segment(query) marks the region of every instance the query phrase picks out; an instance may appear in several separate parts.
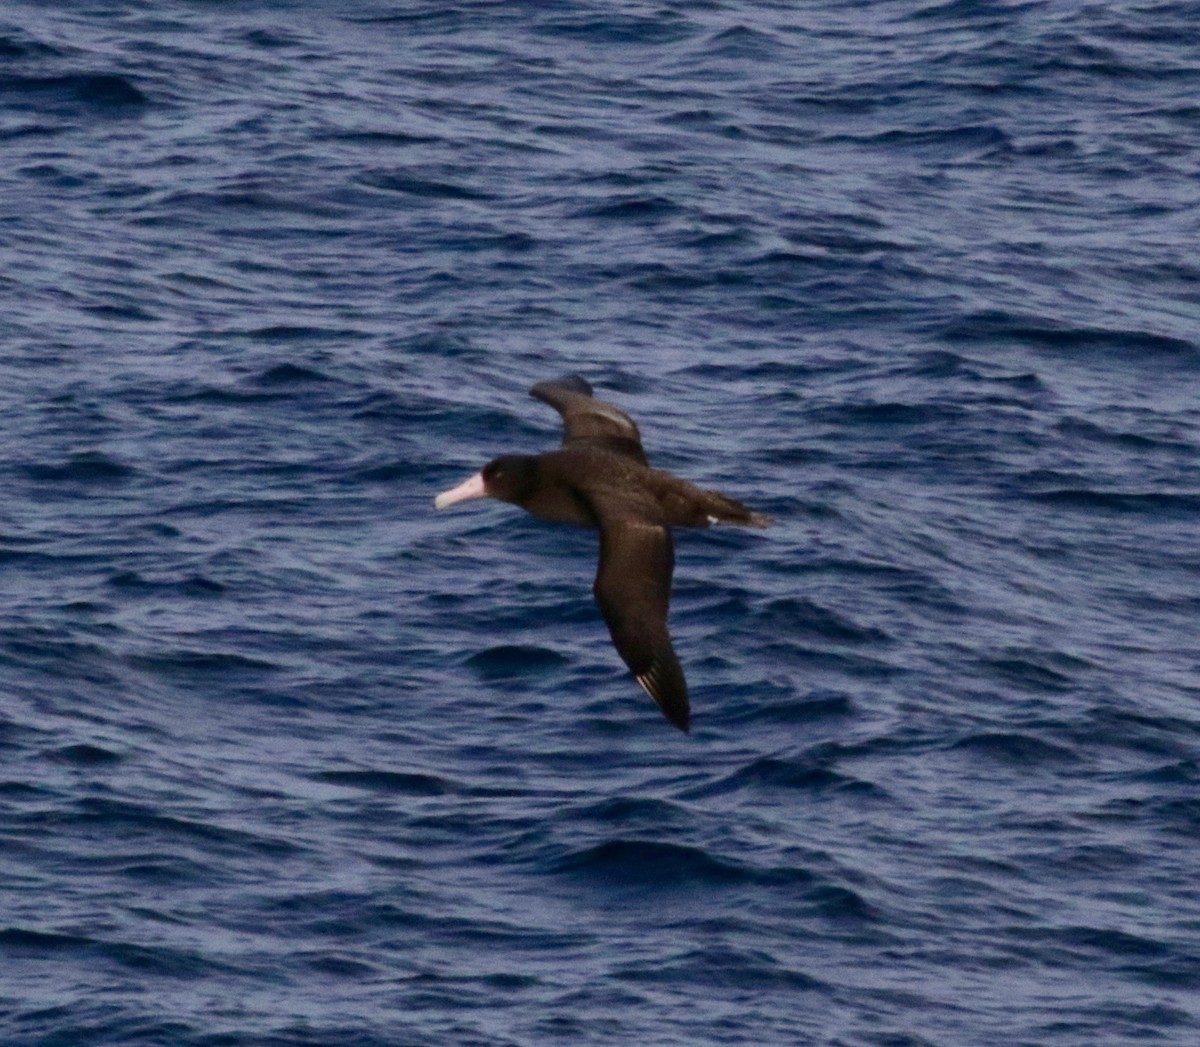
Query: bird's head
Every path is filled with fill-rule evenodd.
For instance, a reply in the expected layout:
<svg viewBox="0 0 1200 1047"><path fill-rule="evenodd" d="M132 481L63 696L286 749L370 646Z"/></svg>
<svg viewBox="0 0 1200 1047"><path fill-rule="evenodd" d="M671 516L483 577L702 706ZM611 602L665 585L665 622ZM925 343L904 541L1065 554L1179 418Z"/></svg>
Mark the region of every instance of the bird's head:
<svg viewBox="0 0 1200 1047"><path fill-rule="evenodd" d="M438 495L434 503L436 508L441 509L457 503L478 498L488 497L521 505L536 484L537 468L536 460L529 456L503 456L487 464L481 471L459 485Z"/></svg>

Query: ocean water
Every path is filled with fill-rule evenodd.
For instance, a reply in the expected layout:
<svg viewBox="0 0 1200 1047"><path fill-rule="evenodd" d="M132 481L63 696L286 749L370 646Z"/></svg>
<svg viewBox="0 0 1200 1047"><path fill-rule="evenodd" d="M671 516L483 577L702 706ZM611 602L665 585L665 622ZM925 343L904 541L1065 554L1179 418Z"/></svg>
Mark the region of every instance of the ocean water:
<svg viewBox="0 0 1200 1047"><path fill-rule="evenodd" d="M811 1044L864 1047L1200 1044L1200 101L1197 3L843 2L425 0L241 3L7 0L0 15L0 1042L8 1047L309 1045L320 1047ZM580 373L639 421L652 462L776 516L770 531L679 532L671 628L693 692L693 734L668 726L618 661L591 595L596 537L486 502L435 514L431 498L497 454L555 447L559 419L526 390L561 373Z"/></svg>

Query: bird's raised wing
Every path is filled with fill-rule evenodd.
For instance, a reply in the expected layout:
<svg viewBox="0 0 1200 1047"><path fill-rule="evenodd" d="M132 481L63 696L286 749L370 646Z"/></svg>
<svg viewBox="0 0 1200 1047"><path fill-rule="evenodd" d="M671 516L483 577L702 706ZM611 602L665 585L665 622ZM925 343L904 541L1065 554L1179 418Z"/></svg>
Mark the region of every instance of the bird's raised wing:
<svg viewBox="0 0 1200 1047"><path fill-rule="evenodd" d="M672 536L666 527L624 516L609 519L600 514L600 553L594 593L610 631L616 649L644 690L653 698L668 721L685 732L690 728L690 709L686 682L668 632L667 617L674 561Z"/></svg>
<svg viewBox="0 0 1200 1047"><path fill-rule="evenodd" d="M629 457L644 465L648 464L641 442L640 431L631 418L614 405L593 398L591 385L580 377L572 375L536 384L530 391L530 395L550 405L562 416L564 428L563 447L594 447Z"/></svg>

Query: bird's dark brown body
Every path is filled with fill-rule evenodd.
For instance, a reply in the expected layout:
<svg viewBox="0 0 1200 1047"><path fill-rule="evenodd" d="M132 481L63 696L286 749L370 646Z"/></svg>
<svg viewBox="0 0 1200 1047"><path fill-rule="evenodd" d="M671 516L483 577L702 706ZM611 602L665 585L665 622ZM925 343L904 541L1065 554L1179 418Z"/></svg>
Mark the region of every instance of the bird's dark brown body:
<svg viewBox="0 0 1200 1047"><path fill-rule="evenodd" d="M598 528L601 524L592 506L598 502L616 504L659 526L706 527L715 522L757 523L760 518L726 496L704 490L687 481L607 452L593 449L568 449L528 457L533 469L533 483L528 491L517 491L518 497L507 498L502 494L490 495L517 504L538 518L551 522Z"/></svg>
<svg viewBox="0 0 1200 1047"><path fill-rule="evenodd" d="M669 638L667 615L674 561L671 527L707 527L716 522L765 527L771 521L734 500L648 466L636 424L615 406L593 399L591 387L581 378L572 376L534 386L530 394L552 405L564 417L563 449L534 456L506 456L490 462L479 474L434 500L438 508L473 498L492 497L518 505L545 521L599 528L600 556L594 592L619 654L671 723L687 731L691 720L686 682Z"/></svg>

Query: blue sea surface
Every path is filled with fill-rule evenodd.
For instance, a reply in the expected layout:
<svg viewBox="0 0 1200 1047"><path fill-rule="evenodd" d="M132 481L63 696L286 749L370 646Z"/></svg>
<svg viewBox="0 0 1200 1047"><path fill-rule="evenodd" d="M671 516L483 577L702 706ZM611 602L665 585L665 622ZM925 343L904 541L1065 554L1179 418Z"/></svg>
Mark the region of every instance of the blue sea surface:
<svg viewBox="0 0 1200 1047"><path fill-rule="evenodd" d="M1073 1047L1200 1044L1200 6L1193 0L1112 4L1002 0L691 0L379 0L237 3L8 0L0 12L0 1043L8 1047L455 1047L805 1045L848 1047ZM546 524L494 501L434 513L431 500L497 454L556 447L560 421L527 388L573 372L638 420L651 462L775 516L771 530L679 531L671 628L692 689L693 733L671 729L621 665L592 597L595 534Z"/></svg>

